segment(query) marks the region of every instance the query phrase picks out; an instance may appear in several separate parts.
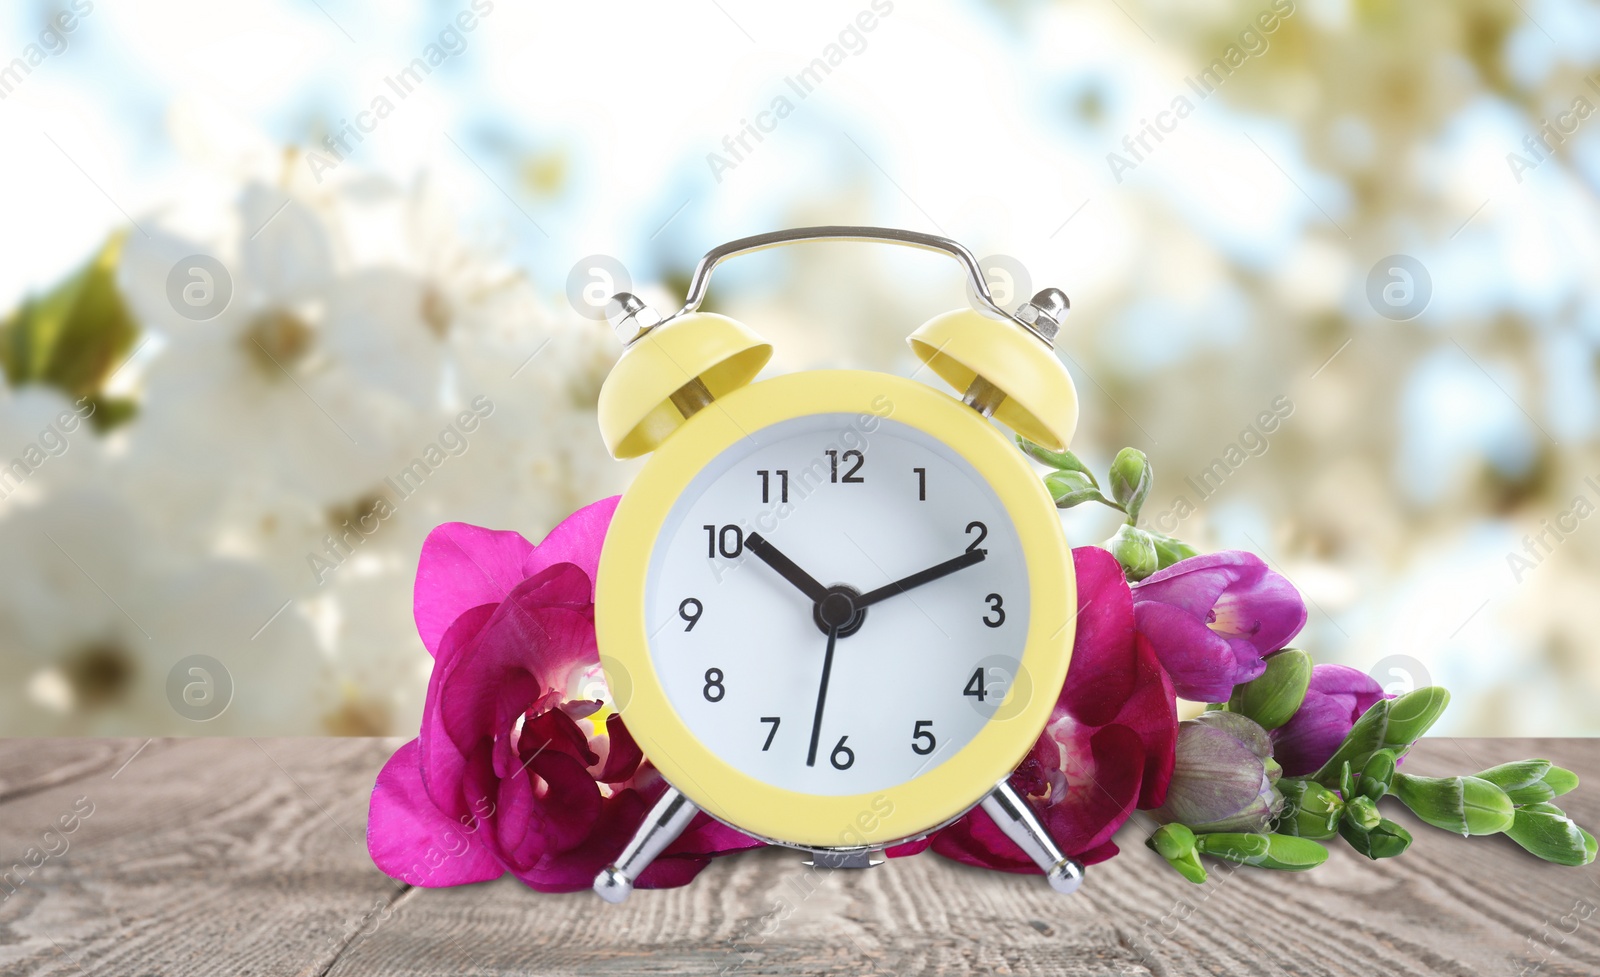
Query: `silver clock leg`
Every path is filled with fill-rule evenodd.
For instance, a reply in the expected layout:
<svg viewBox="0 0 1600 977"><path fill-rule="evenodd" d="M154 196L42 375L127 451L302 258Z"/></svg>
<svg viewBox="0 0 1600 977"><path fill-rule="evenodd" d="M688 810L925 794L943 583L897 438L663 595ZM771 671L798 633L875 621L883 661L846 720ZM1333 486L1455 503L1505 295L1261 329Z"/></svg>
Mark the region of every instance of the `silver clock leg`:
<svg viewBox="0 0 1600 977"><path fill-rule="evenodd" d="M593 883L594 890L604 900L614 904L623 902L632 891L635 880L687 827L699 810L688 798L670 786L651 810L616 862L599 872Z"/></svg>
<svg viewBox="0 0 1600 977"><path fill-rule="evenodd" d="M1001 781L981 803L982 808L1010 839L1020 847L1045 873L1051 887L1059 893L1069 894L1075 891L1083 881L1084 867L1080 862L1064 855L1026 800L1006 781Z"/></svg>

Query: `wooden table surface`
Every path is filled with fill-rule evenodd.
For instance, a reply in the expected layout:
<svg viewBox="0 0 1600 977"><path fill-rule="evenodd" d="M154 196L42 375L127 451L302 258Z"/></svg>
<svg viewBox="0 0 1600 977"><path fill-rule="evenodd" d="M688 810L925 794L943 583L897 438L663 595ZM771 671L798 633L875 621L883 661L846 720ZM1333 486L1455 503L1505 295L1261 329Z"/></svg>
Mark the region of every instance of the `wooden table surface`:
<svg viewBox="0 0 1600 977"><path fill-rule="evenodd" d="M1417 837L1411 850L1397 859L1373 864L1338 846L1328 864L1304 876L1214 865L1211 881L1194 887L1141 845L1148 821L1123 830L1123 855L1090 871L1078 895L1055 896L1040 879L977 871L926 854L867 871L811 872L794 852L767 850L720 859L684 890L638 893L623 906L607 906L589 894L539 895L510 880L446 890L414 889L383 876L367 858L363 836L369 791L378 768L400 741L367 739L0 740L0 869L16 873L30 847L55 850L15 891L0 883L0 972L11 974L161 975L658 974L907 974L918 973L1101 974L1600 975L1600 874L1541 863L1502 838L1464 840L1416 823L1392 800L1384 803ZM1468 772L1516 757L1546 756L1577 770L1587 783L1562 800L1580 823L1600 828L1600 740L1430 740L1415 750L1407 769L1432 774ZM73 811L90 812L65 839L45 832Z"/></svg>

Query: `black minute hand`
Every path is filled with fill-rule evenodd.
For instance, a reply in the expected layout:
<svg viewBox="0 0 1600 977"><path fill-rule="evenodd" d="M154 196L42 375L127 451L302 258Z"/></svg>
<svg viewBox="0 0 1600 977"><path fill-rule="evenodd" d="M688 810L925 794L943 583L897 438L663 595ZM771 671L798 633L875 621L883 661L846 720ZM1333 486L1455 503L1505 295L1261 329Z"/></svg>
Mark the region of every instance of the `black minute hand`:
<svg viewBox="0 0 1600 977"><path fill-rule="evenodd" d="M976 549L876 589L854 599L853 604L858 609L878 602L981 562L986 558L987 550Z"/></svg>
<svg viewBox="0 0 1600 977"><path fill-rule="evenodd" d="M745 545L761 560L772 568L814 602L820 602L826 594L825 588L758 533L752 532L745 537Z"/></svg>

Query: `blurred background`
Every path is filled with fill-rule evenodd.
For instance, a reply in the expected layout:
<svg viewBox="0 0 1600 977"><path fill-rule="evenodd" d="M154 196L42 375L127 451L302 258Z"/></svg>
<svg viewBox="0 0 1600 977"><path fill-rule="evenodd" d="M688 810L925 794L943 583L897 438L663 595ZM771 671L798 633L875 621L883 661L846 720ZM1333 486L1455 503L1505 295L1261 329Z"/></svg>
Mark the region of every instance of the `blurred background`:
<svg viewBox="0 0 1600 977"><path fill-rule="evenodd" d="M592 298L626 286L671 311L698 256L730 238L804 223L878 223L949 235L983 256L996 292L1012 306L1043 285L1063 287L1074 307L1059 348L1084 401L1076 450L1100 472L1123 444L1145 449L1158 475L1143 521L1202 547L1254 549L1304 591L1312 614L1300 645L1395 688L1440 682L1456 695L1441 732L1514 735L1599 733L1600 658L1589 646L1600 603L1600 360L1600 5L1572 0L1210 0L757 3L753 0L519 5L503 1L58 2L5 4L0 31L0 316L0 734L409 734L417 728L430 663L410 619L411 584L421 540L437 522L461 520L540 537L572 509L625 488L635 467L608 460L594 423L596 389L619 351ZM709 307L744 319L778 346L771 372L845 365L911 374L905 336L926 318L967 301L958 268L940 256L855 245L818 245L739 259L717 276ZM1074 544L1105 540L1113 514L1074 509L1063 516ZM432 470L420 485L393 481L418 457Z"/></svg>

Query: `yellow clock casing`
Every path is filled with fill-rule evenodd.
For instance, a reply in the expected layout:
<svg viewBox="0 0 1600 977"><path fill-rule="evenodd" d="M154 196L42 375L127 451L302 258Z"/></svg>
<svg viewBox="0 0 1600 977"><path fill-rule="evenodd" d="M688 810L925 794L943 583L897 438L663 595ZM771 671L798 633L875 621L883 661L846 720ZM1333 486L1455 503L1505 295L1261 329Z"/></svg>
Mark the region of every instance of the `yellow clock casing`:
<svg viewBox="0 0 1600 977"><path fill-rule="evenodd" d="M617 703L633 736L667 780L713 817L763 839L821 848L878 845L917 837L965 812L1021 761L1047 720L1069 664L1076 602L1070 556L1052 500L1020 451L982 417L953 398L913 380L866 371L814 371L783 376L739 388L687 420L656 452L620 502L607 535L597 582L596 621L599 642L614 689L628 689L628 701ZM909 782L859 795L806 795L769 784L736 769L692 733L666 696L649 649L650 627L645 620L645 587L651 552L673 503L707 463L749 433L799 415L826 413L868 415L888 404L890 412L881 414L940 439L987 477L1020 534L1031 592L1030 617L1019 681L1011 684L997 714L966 746Z"/></svg>
<svg viewBox="0 0 1600 977"><path fill-rule="evenodd" d="M609 902L625 899L638 876L701 812L763 840L809 851L818 865L869 868L882 848L924 836L979 806L1037 863L1057 892L1074 891L1083 867L1062 852L1008 779L1047 723L1070 663L1077 600L1071 557L1052 499L1024 456L992 420L1052 449L1066 448L1077 422L1077 399L1070 377L1050 348L1068 307L1064 294L1047 288L1011 312L997 304L975 256L953 240L915 232L870 227L817 227L781 231L732 241L708 252L694 271L683 309L663 320L630 293L616 294L613 321L627 349L600 392L599 423L607 448L619 459L653 453L617 507L603 547L596 587L596 628L602 664L615 703L635 740L670 785L617 860L597 876L594 889ZM758 334L730 318L698 311L713 269L729 256L814 240L872 241L945 252L966 267L975 307L933 318L907 340L928 371L961 391L959 399L913 379L866 371L815 370L755 382L772 349ZM880 528L896 510L858 489L854 531L877 539L883 561L924 567L898 580L828 514L828 495L785 528L761 526L818 568L843 557L816 547L817 525L848 539L868 562L825 570L891 582L866 592L812 578L749 524L767 516L715 507L707 499L745 498L753 484L727 478L759 475L763 506L774 478L787 505L790 473L768 460L760 472L744 462L810 439L826 425L851 417L875 419L901 446L827 452L838 484L840 454L856 462L841 481L850 483L869 455L893 458L901 477L917 471L916 512L965 490L956 519L944 511L931 538ZM968 670L974 654L1002 647L1009 672L995 704L915 724L915 735L894 758L844 734L824 763L816 762L836 644L862 626L868 607L886 623L890 644L852 644L880 674L870 673L838 692L857 712L873 713L872 681L899 691L893 668L910 684L937 673L937 708L950 709L949 657ZM785 773L752 767L754 714L718 728L732 713L705 706L722 702L738 668L746 686L765 680L765 702L788 701L792 682L810 682L821 661L808 754L788 735ZM676 599L754 552L773 575L761 592L735 590ZM939 634L917 639L903 595L960 571L967 590L928 588L936 613L960 613L945 626L916 606ZM692 639L683 638L718 600L722 614L755 614L735 632L717 615ZM698 556L684 548L690 511L710 520ZM783 638L809 609L817 651ZM919 704L908 714L873 714L871 733L925 712ZM982 619L953 610L991 589ZM984 658L963 693L984 700ZM784 720L765 715L765 755ZM781 591L787 604L754 608ZM970 508L991 521L965 522Z"/></svg>

